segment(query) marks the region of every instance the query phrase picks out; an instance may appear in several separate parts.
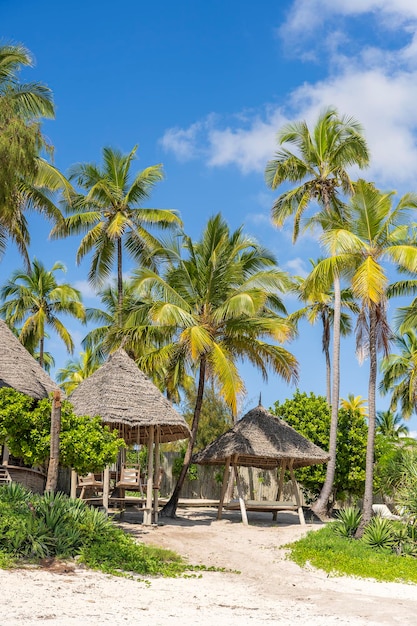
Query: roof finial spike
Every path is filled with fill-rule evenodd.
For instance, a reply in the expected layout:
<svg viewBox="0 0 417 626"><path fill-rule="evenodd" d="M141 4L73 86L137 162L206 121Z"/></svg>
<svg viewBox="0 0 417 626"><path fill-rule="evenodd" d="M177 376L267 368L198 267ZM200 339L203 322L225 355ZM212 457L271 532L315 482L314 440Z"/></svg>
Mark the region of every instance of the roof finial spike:
<svg viewBox="0 0 417 626"><path fill-rule="evenodd" d="M262 406L261 393L261 391L259 397L259 402L258 406Z"/></svg>

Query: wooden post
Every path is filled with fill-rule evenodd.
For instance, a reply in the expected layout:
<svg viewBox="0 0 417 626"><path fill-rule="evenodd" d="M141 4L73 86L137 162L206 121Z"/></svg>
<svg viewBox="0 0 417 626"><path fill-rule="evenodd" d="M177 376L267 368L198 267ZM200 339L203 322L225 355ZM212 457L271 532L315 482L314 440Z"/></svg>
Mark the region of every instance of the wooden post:
<svg viewBox="0 0 417 626"><path fill-rule="evenodd" d="M222 512L224 500L229 482L230 478L230 467L231 457L226 458L226 463L224 472L222 485L220 498L217 517L219 521L222 517Z"/></svg>
<svg viewBox="0 0 417 626"><path fill-rule="evenodd" d="M240 478L238 473L237 464L237 455L235 455L233 462L233 466L235 475L237 488L240 507L243 525L248 525L248 521L246 509L241 484Z"/></svg>
<svg viewBox="0 0 417 626"><path fill-rule="evenodd" d="M59 440L61 424L61 398L60 391L54 391L52 404L51 417L50 448L50 457L45 492L55 492L58 480L59 458Z"/></svg>
<svg viewBox="0 0 417 626"><path fill-rule="evenodd" d="M160 426L156 426L155 445L155 464L154 468L153 489L153 520L156 525L158 522L158 505L160 482Z"/></svg>
<svg viewBox="0 0 417 626"><path fill-rule="evenodd" d="M282 461L279 478L277 494L276 499L276 501L280 501L282 495L286 465L286 459L283 459ZM277 520L277 511L275 511L274 510L272 519L275 521Z"/></svg>
<svg viewBox="0 0 417 626"><path fill-rule="evenodd" d="M149 426L148 451L148 456L147 479L146 508L144 508L143 519L143 525L152 525L152 510L153 488L153 459L154 437L154 426Z"/></svg>
<svg viewBox="0 0 417 626"><path fill-rule="evenodd" d="M298 508L298 512L300 523L301 525L305 525L305 520L301 502L301 500L299 492L297 483L295 479L293 468L293 460L291 460L289 466L290 473L294 492L295 497Z"/></svg>
<svg viewBox="0 0 417 626"><path fill-rule="evenodd" d="M108 514L109 504L110 481L110 467L106 466L104 470L103 477L103 507L105 510Z"/></svg>
<svg viewBox="0 0 417 626"><path fill-rule="evenodd" d="M2 464L4 465L8 465L9 458L10 452L9 454L9 450L6 444L3 445L3 449Z"/></svg>
<svg viewBox="0 0 417 626"><path fill-rule="evenodd" d="M70 496L73 500L74 499L76 498L77 480L77 474L75 470L71 468L71 475L70 492Z"/></svg>

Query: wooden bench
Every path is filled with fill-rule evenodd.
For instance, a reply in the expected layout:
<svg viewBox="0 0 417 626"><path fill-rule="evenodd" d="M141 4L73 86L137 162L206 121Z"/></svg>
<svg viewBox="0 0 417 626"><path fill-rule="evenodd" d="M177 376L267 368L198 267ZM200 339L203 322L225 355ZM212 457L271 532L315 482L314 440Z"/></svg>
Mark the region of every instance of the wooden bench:
<svg viewBox="0 0 417 626"><path fill-rule="evenodd" d="M290 502L272 501L258 501L246 500L245 503L245 507L247 511L272 512L272 513L280 511L298 511L298 505L294 503ZM240 505L239 500L233 500L223 506L227 510L240 510Z"/></svg>

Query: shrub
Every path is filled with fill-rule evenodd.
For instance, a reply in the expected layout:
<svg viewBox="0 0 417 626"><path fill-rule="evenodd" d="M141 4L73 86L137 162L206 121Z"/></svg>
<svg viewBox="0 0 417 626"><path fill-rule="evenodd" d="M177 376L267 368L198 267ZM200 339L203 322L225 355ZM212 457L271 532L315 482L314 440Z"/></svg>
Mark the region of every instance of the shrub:
<svg viewBox="0 0 417 626"><path fill-rule="evenodd" d="M365 526L362 541L373 548L386 549L392 550L391 549L395 542L392 521L388 519L377 516L371 519L369 523Z"/></svg>
<svg viewBox="0 0 417 626"><path fill-rule="evenodd" d="M145 575L156 574L171 576L184 572L186 565L180 557L173 552L135 543L134 539L115 526L104 513L87 505L83 501L71 499L60 493L54 494L48 493L41 496L32 494L25 489L13 484L0 487L0 500L2 511L0 518L0 567L10 566L13 559L28 559L37 561L46 557L68 558L77 555L90 567L113 573L127 571Z"/></svg>
<svg viewBox="0 0 417 626"><path fill-rule="evenodd" d="M360 522L362 518L362 515L359 509L355 507L347 507L342 509L336 513L337 520L332 526L335 533L342 537L348 538L352 538L355 534L359 526Z"/></svg>

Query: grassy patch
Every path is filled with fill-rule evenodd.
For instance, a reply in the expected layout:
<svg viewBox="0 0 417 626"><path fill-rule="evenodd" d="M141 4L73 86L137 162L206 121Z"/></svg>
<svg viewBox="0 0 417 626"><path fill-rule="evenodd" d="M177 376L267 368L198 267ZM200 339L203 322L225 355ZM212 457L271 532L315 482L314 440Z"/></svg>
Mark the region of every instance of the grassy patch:
<svg viewBox="0 0 417 626"><path fill-rule="evenodd" d="M184 573L189 567L181 557L172 551L136 543L134 539L112 523L110 519L99 510L90 508L81 500L72 500L62 494L46 494L42 496L32 494L19 485L0 486L0 569L23 564L27 562L38 563L45 559L67 559L76 557L91 568L114 574L128 574L170 576L176 576Z"/></svg>
<svg viewBox="0 0 417 626"><path fill-rule="evenodd" d="M396 555L389 550L381 550L370 547L360 540L348 539L336 535L329 524L321 530L308 533L306 537L296 542L286 546L290 551L290 558L302 567L308 563L333 575L346 575L365 578L372 578L378 581L393 582L406 582L417 583L417 558Z"/></svg>

